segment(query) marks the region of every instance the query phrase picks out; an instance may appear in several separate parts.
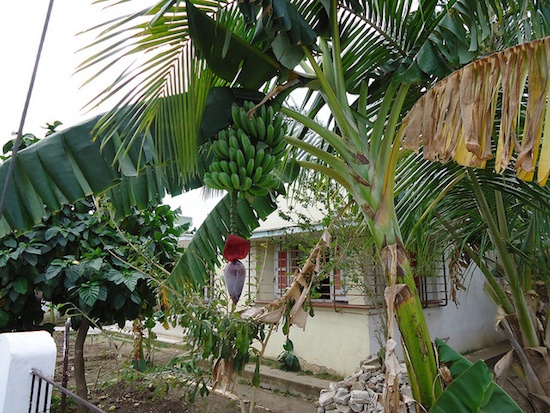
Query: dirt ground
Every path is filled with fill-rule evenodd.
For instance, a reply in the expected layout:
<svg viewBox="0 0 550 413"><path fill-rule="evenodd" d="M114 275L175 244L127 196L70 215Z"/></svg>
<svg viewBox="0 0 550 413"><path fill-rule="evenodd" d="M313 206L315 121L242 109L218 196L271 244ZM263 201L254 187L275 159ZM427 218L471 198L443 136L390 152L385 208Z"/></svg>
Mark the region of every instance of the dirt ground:
<svg viewBox="0 0 550 413"><path fill-rule="evenodd" d="M95 405L107 412L130 413L174 413L178 412L199 413L241 413L237 393L244 401L248 411L249 402L254 389L241 380L234 390L225 394L212 393L203 398L198 395L194 403L189 403L183 392L173 388L165 392L161 391L162 380L156 375L143 376L131 368L132 338L118 334L102 334L89 334L85 347L85 358L87 381L90 392L89 400ZM258 389L256 393L256 412L290 413L288 412L313 413L317 410L313 401L284 394ZM154 348L152 355L154 366L165 366L173 357L183 354L180 346L158 343ZM56 381L61 382L63 367L63 332L54 332L58 350L58 358L56 366ZM74 334L71 334L69 348L69 388L74 389L73 367L74 343ZM58 406L60 395L54 392L54 401L52 405L52 413L59 412ZM174 382L173 377L167 376L166 382ZM72 402L70 412L76 411Z"/></svg>
<svg viewBox="0 0 550 413"><path fill-rule="evenodd" d="M188 402L182 391L172 389L165 393L159 391L159 384L163 385L163 379L159 380L155 375L142 375L131 368L132 337L115 334L89 334L86 342L85 351L86 372L91 402L106 412L129 413L238 413L242 412L238 399L244 400L248 410L249 403L254 389L243 381L239 381L233 392L224 395L213 393L203 398L199 396L193 404ZM256 413L268 412L277 413L316 413L315 400L307 400L281 393L258 389L256 393ZM152 357L154 366L165 366L174 357L183 354L181 346L162 343L157 343L153 348ZM519 381L515 379L514 384L508 382L503 385L506 392L511 395L525 412L533 411L520 394L524 392ZM58 359L56 367L56 381L61 383L62 369L63 332L55 332L54 336L58 350ZM70 335L69 356L69 388L74 389L73 369L74 333ZM54 400L51 413L59 412L56 401L60 396L54 392ZM173 381L173 377L166 376L166 382ZM73 405L70 413L76 412Z"/></svg>

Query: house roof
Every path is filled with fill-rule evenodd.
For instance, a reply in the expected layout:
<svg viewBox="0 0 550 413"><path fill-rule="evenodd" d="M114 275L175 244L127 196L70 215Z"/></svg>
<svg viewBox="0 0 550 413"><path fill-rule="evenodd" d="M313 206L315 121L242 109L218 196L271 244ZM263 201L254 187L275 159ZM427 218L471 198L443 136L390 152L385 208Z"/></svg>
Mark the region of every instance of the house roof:
<svg viewBox="0 0 550 413"><path fill-rule="evenodd" d="M280 196L277 200L277 202L279 209L267 217L267 219L261 222L259 227L252 234L251 239L271 237L286 234L293 232L301 232L303 229L294 222L283 219L279 213L279 211L293 218L297 218L299 216L307 217L312 223L319 223L323 217L322 209L318 208L305 208L301 205L295 203L291 197L284 197Z"/></svg>

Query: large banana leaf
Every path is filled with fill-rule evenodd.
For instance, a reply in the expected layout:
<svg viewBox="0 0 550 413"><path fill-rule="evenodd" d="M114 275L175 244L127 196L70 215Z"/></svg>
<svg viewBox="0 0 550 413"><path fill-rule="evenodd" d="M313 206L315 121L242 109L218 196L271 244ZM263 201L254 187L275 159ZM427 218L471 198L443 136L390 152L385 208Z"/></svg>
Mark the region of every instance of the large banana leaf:
<svg viewBox="0 0 550 413"><path fill-rule="evenodd" d="M98 118L94 118L54 134L19 152L16 161L12 183L7 194L5 210L0 222L0 237L11 232L29 229L41 221L45 211L57 211L64 205L72 203L91 194L98 194L108 191L119 214L131 213L131 206L145 208L152 203L160 203L166 192L176 195L185 190L203 186L199 175L183 181L172 163L157 164L156 151L163 148L154 148L154 135L150 136L126 150L124 157L117 157L121 143L117 136L103 143L100 138L92 139ZM232 104L246 99L259 100L263 95L255 91L224 88L215 88L210 91L198 140L199 144L208 145L209 139L218 131L232 123L230 109ZM11 159L0 165L0 183L5 183ZM207 148L201 152L198 172L205 168L209 153Z"/></svg>
<svg viewBox="0 0 550 413"><path fill-rule="evenodd" d="M116 210L122 214L132 205L145 209L150 203L159 203L165 193L165 188L171 186L158 171L151 167L154 157L151 146L144 146L141 151L134 148L114 164L114 155L117 151L115 139L100 152L100 140L92 140L92 131L98 119L94 118L55 134L19 152L15 162L13 180L6 195L6 203L4 213L0 221L0 237L12 232L29 229L41 221L46 210L56 211L66 204L72 203L93 193L98 194L110 190ZM11 159L0 165L0 182L5 182ZM137 174L137 167L140 156L145 160L143 173ZM112 190L116 185L121 186L116 190Z"/></svg>
<svg viewBox="0 0 550 413"><path fill-rule="evenodd" d="M522 413L521 408L493 380L493 376L485 363L481 360L473 364L449 346L437 338L436 343L441 363L449 368L453 380L429 411L431 413L460 413L464 412L507 413Z"/></svg>

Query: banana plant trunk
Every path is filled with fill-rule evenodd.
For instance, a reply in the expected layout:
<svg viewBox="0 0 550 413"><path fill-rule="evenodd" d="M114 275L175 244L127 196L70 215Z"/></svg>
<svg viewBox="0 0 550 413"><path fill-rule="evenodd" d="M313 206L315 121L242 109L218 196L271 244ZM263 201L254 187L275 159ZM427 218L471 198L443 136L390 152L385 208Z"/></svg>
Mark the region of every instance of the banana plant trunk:
<svg viewBox="0 0 550 413"><path fill-rule="evenodd" d="M395 133L402 106L409 87L405 85L400 88L395 95L389 93L385 102L389 113L388 122L384 128L380 128L377 138L380 145L377 153L371 146L370 158L375 160L370 166L366 175L360 164L348 163L356 177L351 184L354 190L354 197L365 217L381 257L382 264L386 279L386 301L393 314L388 314L389 318L395 317L402 339L405 361L414 398L428 411L442 392L441 384L438 378L438 371L434 347L432 343L410 263L403 241L395 209L395 198L394 191L396 166L400 154L401 142ZM356 153L352 158L361 159L362 153Z"/></svg>
<svg viewBox="0 0 550 413"><path fill-rule="evenodd" d="M388 301L389 317L395 317L402 339L405 361L414 398L421 403L424 408L429 409L441 393L435 354L419 296L409 260L399 234L399 228L391 224L375 222L373 228L377 233L377 243L386 280L386 300Z"/></svg>

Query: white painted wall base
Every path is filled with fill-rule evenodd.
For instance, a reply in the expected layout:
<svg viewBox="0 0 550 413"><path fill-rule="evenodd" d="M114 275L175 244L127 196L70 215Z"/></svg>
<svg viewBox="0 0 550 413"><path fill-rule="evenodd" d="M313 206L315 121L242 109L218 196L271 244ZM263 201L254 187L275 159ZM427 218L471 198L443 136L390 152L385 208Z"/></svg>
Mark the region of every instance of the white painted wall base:
<svg viewBox="0 0 550 413"><path fill-rule="evenodd" d="M31 332L5 333L0 334L0 413L25 413L29 411L32 379L31 369L35 368L39 370L47 377L53 378L56 358L56 344L50 333L44 331ZM47 406L44 406L44 397L40 401L39 412L49 412L49 401L51 397L51 389L47 401ZM31 410L35 411L36 405Z"/></svg>

